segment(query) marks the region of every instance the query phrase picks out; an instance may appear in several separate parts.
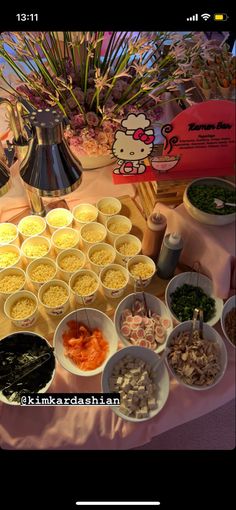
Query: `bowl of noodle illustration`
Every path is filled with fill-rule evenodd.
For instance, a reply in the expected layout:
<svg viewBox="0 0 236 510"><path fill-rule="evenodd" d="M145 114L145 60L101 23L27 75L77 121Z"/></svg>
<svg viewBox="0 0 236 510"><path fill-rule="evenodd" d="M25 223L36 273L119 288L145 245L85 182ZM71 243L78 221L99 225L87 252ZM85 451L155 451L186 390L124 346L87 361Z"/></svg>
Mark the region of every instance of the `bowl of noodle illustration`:
<svg viewBox="0 0 236 510"><path fill-rule="evenodd" d="M156 170L161 173L164 173L168 171L174 167L178 162L180 158L178 157L180 156L155 156L149 160L151 160L151 166Z"/></svg>

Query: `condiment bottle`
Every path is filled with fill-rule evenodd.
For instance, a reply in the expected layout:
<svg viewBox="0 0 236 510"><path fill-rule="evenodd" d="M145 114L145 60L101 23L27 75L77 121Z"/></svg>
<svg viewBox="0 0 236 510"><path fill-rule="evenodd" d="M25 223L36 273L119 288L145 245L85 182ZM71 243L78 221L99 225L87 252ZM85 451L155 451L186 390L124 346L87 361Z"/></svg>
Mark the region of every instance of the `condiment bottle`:
<svg viewBox="0 0 236 510"><path fill-rule="evenodd" d="M183 246L183 241L180 235L176 233L169 234L165 236L160 254L157 265L157 273L160 278L167 279L172 278L175 270L177 266L178 262Z"/></svg>
<svg viewBox="0 0 236 510"><path fill-rule="evenodd" d="M142 253L145 255L155 259L159 256L160 251L165 232L166 231L167 221L165 216L159 212L151 214L148 218L146 229L143 236L142 245Z"/></svg>

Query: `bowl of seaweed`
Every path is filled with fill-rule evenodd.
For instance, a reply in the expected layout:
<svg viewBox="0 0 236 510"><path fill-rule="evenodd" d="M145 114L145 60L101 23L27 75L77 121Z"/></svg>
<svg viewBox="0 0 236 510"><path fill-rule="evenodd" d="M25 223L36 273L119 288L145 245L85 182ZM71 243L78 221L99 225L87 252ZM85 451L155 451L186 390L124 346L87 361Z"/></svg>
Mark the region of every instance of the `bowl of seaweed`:
<svg viewBox="0 0 236 510"><path fill-rule="evenodd" d="M20 331L7 336L0 340L0 400L5 403L15 405L20 405L21 399L24 395L31 393L45 393L48 389L52 382L55 374L55 358L53 349L45 338L32 332Z"/></svg>
<svg viewBox="0 0 236 510"><path fill-rule="evenodd" d="M236 219L236 207L229 205L225 205L225 203L236 203L236 187L234 183L220 178L212 178L202 178L194 180L186 187L183 198L183 202L188 213L197 221L210 225L225 225L234 222ZM219 199L224 203L224 207L218 208L215 202L215 199Z"/></svg>

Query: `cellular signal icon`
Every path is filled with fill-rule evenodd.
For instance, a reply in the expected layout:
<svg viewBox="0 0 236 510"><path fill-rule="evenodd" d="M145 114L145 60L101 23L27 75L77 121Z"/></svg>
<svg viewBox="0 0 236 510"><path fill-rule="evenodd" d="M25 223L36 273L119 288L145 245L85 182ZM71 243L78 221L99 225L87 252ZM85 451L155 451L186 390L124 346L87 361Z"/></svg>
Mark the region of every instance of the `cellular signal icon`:
<svg viewBox="0 0 236 510"><path fill-rule="evenodd" d="M198 14L196 14L191 17L185 19L188 21L198 21Z"/></svg>

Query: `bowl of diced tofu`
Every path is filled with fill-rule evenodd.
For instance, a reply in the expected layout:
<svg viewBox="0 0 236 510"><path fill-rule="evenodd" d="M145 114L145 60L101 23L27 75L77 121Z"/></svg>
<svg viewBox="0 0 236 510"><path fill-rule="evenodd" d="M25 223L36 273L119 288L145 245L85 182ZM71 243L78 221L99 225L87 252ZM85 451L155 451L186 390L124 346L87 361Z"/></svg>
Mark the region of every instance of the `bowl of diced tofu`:
<svg viewBox="0 0 236 510"><path fill-rule="evenodd" d="M163 362L157 369L154 368L158 360L159 355L147 348L138 346L126 347L118 351L109 358L104 369L102 379L102 391L105 393L111 393L115 392L120 394L120 406L111 406L112 410L120 417L131 422L139 422L146 421L156 416L164 406L167 400L169 393L169 377L167 369Z"/></svg>

